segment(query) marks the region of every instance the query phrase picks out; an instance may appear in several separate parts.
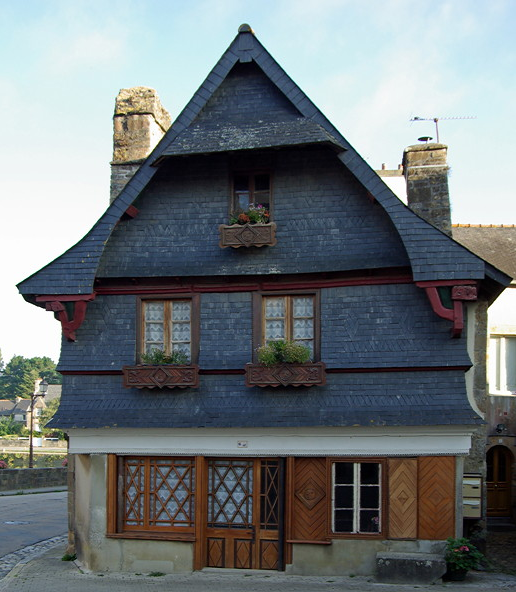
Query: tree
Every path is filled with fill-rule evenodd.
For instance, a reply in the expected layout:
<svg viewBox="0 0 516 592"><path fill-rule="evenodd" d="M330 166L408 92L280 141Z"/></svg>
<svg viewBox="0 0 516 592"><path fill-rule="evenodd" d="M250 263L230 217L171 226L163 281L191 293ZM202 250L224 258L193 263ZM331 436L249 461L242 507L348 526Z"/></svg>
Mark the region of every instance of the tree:
<svg viewBox="0 0 516 592"><path fill-rule="evenodd" d="M2 353L0 348L0 375L3 371L4 367L4 363Z"/></svg>
<svg viewBox="0 0 516 592"><path fill-rule="evenodd" d="M23 422L16 422L12 416L0 418L0 436L11 435L20 435L24 428Z"/></svg>
<svg viewBox="0 0 516 592"><path fill-rule="evenodd" d="M13 399L17 396L24 398L29 398L35 387L35 381L39 378L44 378L51 384L61 384L61 375L55 371L56 365L49 357L43 357L25 358L22 356L14 356L5 367L5 371L0 377L0 398L4 398Z"/></svg>
<svg viewBox="0 0 516 592"><path fill-rule="evenodd" d="M42 410L40 418L40 426L42 426L42 431L45 435L50 433L54 434L61 439L64 439L64 432L54 429L50 428L46 428L46 424L50 421L56 412L59 406L60 402L60 397L57 397L48 402L46 408Z"/></svg>

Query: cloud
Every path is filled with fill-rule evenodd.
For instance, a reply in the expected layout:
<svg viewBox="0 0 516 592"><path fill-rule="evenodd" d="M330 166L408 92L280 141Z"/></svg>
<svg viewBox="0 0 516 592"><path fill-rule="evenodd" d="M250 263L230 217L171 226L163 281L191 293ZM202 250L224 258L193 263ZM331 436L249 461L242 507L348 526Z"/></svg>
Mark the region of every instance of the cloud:
<svg viewBox="0 0 516 592"><path fill-rule="evenodd" d="M84 32L77 36L61 39L59 43L53 46L45 58L49 67L62 73L69 72L77 68L96 67L104 65L113 67L113 63L124 55L125 47L125 39L108 30L104 31L99 30L90 32Z"/></svg>

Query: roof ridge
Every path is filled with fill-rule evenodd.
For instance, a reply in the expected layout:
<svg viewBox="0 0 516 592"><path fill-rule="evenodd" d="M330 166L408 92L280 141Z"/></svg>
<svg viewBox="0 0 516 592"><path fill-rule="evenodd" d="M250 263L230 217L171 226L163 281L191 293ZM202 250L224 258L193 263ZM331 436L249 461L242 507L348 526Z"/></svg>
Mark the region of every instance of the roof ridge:
<svg viewBox="0 0 516 592"><path fill-rule="evenodd" d="M516 224L452 224L452 228L516 228Z"/></svg>

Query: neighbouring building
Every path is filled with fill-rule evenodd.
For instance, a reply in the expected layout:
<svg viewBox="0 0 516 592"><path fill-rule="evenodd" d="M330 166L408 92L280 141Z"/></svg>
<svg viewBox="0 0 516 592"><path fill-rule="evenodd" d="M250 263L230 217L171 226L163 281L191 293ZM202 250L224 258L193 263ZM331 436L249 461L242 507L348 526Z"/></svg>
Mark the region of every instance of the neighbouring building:
<svg viewBox="0 0 516 592"><path fill-rule="evenodd" d="M516 520L516 307L516 283L513 279L510 285L489 309L488 317L487 394L486 420L487 426L486 472L486 513L488 517L511 517ZM487 225L457 224L452 227L453 237L472 251L491 263L511 277L516 279L516 225Z"/></svg>
<svg viewBox="0 0 516 592"><path fill-rule="evenodd" d="M377 551L424 552L442 550L444 539L462 533L462 477L473 434L482 424L476 381L476 332L488 306L511 280L405 206L274 60L245 24L212 71L154 149L112 191L112 203L85 238L18 286L25 299L54 313L63 326L63 343L58 369L64 374L61 404L51 426L67 431L75 463L72 511L73 544L82 563L95 570L186 572L204 567L276 569L295 574L372 574ZM264 366L257 357L258 347L288 341L307 346L311 361ZM142 363L153 349L183 358L178 365ZM138 155L114 158L114 178L123 178L125 157L132 167ZM145 109L119 116L146 115L145 129L156 130L158 116Z"/></svg>
<svg viewBox="0 0 516 592"><path fill-rule="evenodd" d="M32 409L31 408L31 399L17 397L14 399L0 399L0 417L6 417L11 418L14 422L23 424L24 427L30 430ZM34 402L34 408L33 427L34 431L40 431L39 419L43 410L47 407L41 397L37 397Z"/></svg>

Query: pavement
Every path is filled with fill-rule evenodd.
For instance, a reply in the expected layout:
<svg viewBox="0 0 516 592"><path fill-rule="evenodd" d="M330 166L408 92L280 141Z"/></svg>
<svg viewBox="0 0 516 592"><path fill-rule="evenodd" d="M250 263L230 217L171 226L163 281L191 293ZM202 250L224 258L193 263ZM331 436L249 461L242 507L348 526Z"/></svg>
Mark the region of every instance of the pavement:
<svg viewBox="0 0 516 592"><path fill-rule="evenodd" d="M413 584L378 584L372 576L294 576L279 572L248 570L224 570L210 569L184 574L91 572L78 561L63 561L67 544L67 535L47 539L0 557L0 592L95 592L99 591L122 592L149 590L153 592L361 592L458 592L475 592L499 590L516 590L516 575L489 572L471 571L463 582L444 582L431 585Z"/></svg>
<svg viewBox="0 0 516 592"><path fill-rule="evenodd" d="M448 582L431 585L411 584L377 584L372 577L314 576L294 576L276 572L208 569L188 574L166 575L158 573L97 573L87 570L77 561L62 561L66 546L65 537L58 537L18 552L18 562L0 582L0 592L70 592L101 592L105 590L111 592L149 591L154 592L267 592L279 591L284 592L413 592L472 592L500 590L516 590L516 575L482 572L469 572L464 582Z"/></svg>

